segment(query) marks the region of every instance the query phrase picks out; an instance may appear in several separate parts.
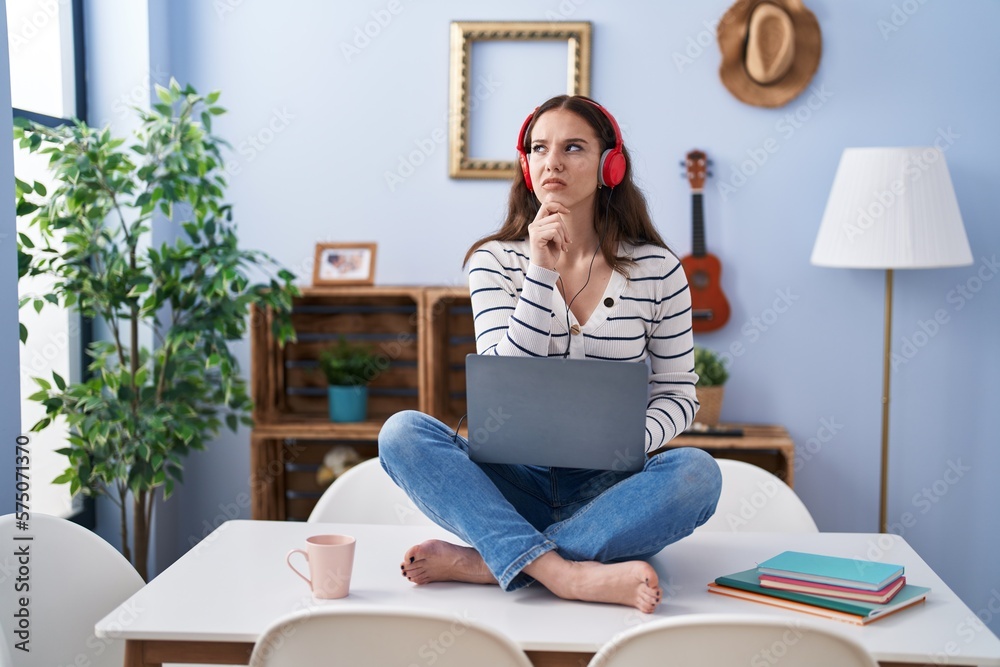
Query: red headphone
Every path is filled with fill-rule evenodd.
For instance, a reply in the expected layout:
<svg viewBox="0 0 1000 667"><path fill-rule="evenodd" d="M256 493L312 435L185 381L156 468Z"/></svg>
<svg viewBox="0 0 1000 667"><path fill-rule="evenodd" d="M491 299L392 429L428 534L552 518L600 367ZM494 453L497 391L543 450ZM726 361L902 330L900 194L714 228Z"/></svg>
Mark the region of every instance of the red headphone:
<svg viewBox="0 0 1000 667"><path fill-rule="evenodd" d="M592 100L580 98L588 102L601 111L611 124L614 131L616 144L614 148L605 150L600 159L598 176L600 185L613 188L623 181L626 170L626 159L623 153L623 143L620 129L614 117L602 106ZM526 185L529 191L533 192L533 187L530 176L528 156L524 147L528 127L534 118L537 108L526 118L520 130L517 147L520 164Z"/></svg>

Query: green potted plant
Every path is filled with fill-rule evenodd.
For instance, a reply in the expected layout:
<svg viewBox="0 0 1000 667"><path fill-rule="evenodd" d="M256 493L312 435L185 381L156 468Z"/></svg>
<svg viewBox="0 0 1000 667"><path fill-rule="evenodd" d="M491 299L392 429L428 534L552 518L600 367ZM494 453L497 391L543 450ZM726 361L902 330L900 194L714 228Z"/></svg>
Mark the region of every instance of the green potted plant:
<svg viewBox="0 0 1000 667"><path fill-rule="evenodd" d="M385 369L384 358L377 354L367 344L351 342L341 335L337 342L322 351L319 358L319 366L326 378L328 386L328 407L330 420L334 422L353 422L364 421L367 417L368 384Z"/></svg>
<svg viewBox="0 0 1000 667"><path fill-rule="evenodd" d="M696 394L700 404L700 408L696 416L696 421L707 426L713 427L718 425L722 405L724 390L724 385L728 379L729 373L720 355L711 350L696 345L694 351L695 362L694 369L699 378L696 384Z"/></svg>
<svg viewBox="0 0 1000 667"><path fill-rule="evenodd" d="M158 102L151 111L139 110L140 126L127 140L79 122L54 129L17 118L13 134L23 150L46 155L56 184L50 188L16 179L16 213L28 221L18 240L19 276L46 276L53 282L48 294L22 297L21 307L31 304L38 311L50 302L104 323L108 334L88 345L84 378L74 384L54 373L51 378L34 378L41 390L28 398L45 404L47 415L31 428L38 432L60 418L68 425L67 445L58 452L67 457L69 466L54 482L69 484L71 492L107 496L119 507L122 551L145 580L156 489L167 499L182 479L183 458L215 437L224 423L235 432L239 424L252 425L246 379L228 345L246 336L249 305L270 306L276 314L271 331L282 342L295 338L290 315L294 275L280 267L266 253L238 248L232 205L224 201L221 147L228 144L211 133L211 119L225 111L217 105L218 91L205 96L172 80L168 88L157 86ZM153 244L152 223L178 229L172 241ZM128 528L129 502L132 516L131 547ZM21 337L24 342L29 333L22 324ZM265 278L252 283L251 275Z"/></svg>

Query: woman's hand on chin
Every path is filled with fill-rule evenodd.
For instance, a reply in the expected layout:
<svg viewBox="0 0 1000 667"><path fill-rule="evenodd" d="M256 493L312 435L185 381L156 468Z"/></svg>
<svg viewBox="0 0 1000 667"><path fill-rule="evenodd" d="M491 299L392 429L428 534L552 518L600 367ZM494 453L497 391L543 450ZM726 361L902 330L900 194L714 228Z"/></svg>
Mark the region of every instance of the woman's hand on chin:
<svg viewBox="0 0 1000 667"><path fill-rule="evenodd" d="M568 251L568 244L572 242L568 234L568 221L571 211L564 205L552 199L552 195L548 195L541 205L532 223L528 225L530 263L554 271L562 252Z"/></svg>

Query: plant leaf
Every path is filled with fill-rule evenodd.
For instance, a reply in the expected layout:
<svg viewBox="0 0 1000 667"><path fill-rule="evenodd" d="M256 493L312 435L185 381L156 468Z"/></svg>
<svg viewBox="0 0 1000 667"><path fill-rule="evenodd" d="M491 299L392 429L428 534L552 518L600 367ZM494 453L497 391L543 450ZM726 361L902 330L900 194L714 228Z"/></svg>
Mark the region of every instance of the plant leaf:
<svg viewBox="0 0 1000 667"><path fill-rule="evenodd" d="M18 204L16 210L16 216L22 216L27 215L37 210L39 206L26 200L21 200Z"/></svg>
<svg viewBox="0 0 1000 667"><path fill-rule="evenodd" d="M163 103L168 105L173 102L172 96L170 91L159 84L155 84L155 90L158 97Z"/></svg>
<svg viewBox="0 0 1000 667"><path fill-rule="evenodd" d="M73 469L68 469L51 481L54 484L62 484L70 482L74 477L74 473Z"/></svg>

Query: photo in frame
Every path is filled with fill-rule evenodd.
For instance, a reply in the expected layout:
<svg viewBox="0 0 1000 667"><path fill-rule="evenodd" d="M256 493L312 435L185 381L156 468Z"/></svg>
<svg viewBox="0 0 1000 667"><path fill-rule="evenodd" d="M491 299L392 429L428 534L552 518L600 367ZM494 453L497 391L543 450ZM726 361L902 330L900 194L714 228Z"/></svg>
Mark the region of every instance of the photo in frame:
<svg viewBox="0 0 1000 667"><path fill-rule="evenodd" d="M587 22L463 22L451 22L449 113L449 177L456 178L510 179L515 175L515 150L497 149L489 139L495 135L495 107L511 100L513 87L503 83L522 79L523 69L513 66L475 76L474 53L478 62L484 58L493 63L513 63L521 61L520 55L527 51L531 57L540 56L541 79L553 82L545 96L531 95L526 100L516 99L517 118L510 121L511 133L516 133L518 125L533 107L552 94L590 95L591 24ZM540 49L545 44L562 46L560 56L558 50ZM492 45L501 46L504 52L493 51ZM489 147L483 154L477 154L484 145ZM501 94L491 93L495 85Z"/></svg>
<svg viewBox="0 0 1000 667"><path fill-rule="evenodd" d="M374 283L375 264L377 243L318 243L316 246L312 286L370 285Z"/></svg>

